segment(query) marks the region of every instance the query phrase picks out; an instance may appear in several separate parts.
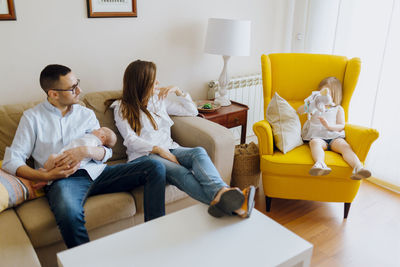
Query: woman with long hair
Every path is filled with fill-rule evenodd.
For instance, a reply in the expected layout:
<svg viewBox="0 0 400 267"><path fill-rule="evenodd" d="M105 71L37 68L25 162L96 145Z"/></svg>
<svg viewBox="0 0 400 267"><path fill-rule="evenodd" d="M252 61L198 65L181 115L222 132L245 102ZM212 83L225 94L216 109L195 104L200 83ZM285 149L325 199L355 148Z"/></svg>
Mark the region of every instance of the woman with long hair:
<svg viewBox="0 0 400 267"><path fill-rule="evenodd" d="M124 140L124 144L127 148L128 162L146 155L163 163L166 168L167 181L197 200L209 205L208 212L215 217L221 217L225 215L238 215L245 218L249 217L254 205L254 198L255 188L251 186L243 190L229 187L222 179L205 150L201 147L189 148L181 146L172 140L170 129L173 123L169 115L184 116L196 116L198 111L189 94L185 93L177 87L173 86L163 87L158 87L159 83L156 79L156 65L152 62L137 60L128 65L124 73L122 98L118 99L110 99L105 104L114 109L114 118L118 129ZM174 102L166 97L173 93L178 97Z"/></svg>

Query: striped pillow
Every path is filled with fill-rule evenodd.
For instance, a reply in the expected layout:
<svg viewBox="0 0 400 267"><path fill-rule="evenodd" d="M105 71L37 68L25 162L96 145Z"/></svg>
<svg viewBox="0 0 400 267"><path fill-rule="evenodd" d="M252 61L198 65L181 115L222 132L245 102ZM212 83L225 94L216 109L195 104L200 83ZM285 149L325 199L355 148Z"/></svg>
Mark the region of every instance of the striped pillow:
<svg viewBox="0 0 400 267"><path fill-rule="evenodd" d="M0 212L8 208L14 207L22 203L27 200L33 199L44 195L43 189L35 189L31 186L33 185L31 181L23 178L13 176L0 169ZM0 168L1 166L1 160L0 162Z"/></svg>

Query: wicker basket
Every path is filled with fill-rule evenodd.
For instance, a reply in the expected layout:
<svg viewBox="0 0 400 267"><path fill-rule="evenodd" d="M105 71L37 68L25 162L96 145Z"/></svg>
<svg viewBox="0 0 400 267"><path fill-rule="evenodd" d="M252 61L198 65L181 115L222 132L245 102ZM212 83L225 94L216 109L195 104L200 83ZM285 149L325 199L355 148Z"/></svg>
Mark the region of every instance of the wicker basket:
<svg viewBox="0 0 400 267"><path fill-rule="evenodd" d="M252 185L258 188L260 179L260 164L259 151L257 145L252 142L249 144L243 144L235 146L235 152L231 183L231 186L238 187L242 190L250 185Z"/></svg>

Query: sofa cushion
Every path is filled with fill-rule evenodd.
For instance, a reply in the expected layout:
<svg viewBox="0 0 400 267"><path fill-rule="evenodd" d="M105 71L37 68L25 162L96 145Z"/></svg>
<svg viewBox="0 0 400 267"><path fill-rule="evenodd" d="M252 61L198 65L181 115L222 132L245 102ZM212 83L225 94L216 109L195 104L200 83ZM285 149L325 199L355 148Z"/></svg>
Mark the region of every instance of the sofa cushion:
<svg viewBox="0 0 400 267"><path fill-rule="evenodd" d="M44 195L43 189L39 189L37 190L33 188L33 182L29 180L19 177L14 176L0 169L0 212L8 208L14 207L18 205L27 200L33 199ZM1 168L1 161L0 166Z"/></svg>
<svg viewBox="0 0 400 267"><path fill-rule="evenodd" d="M272 155L263 155L260 160L262 164L260 164L262 172L266 175L271 174L271 175L290 176L309 176L308 171L314 164L308 144L304 144L304 145L297 147L285 154L281 152L276 152ZM325 151L325 162L333 171L323 179L337 178L342 179L347 179L351 176L352 170L346 162L345 162L340 154L330 151Z"/></svg>
<svg viewBox="0 0 400 267"><path fill-rule="evenodd" d="M288 152L294 148L303 144L301 136L301 126L299 118L296 112L287 101L275 93L270 102L267 108L266 113L266 117L267 121L271 124L274 138L274 142L277 148L284 153Z"/></svg>
<svg viewBox="0 0 400 267"><path fill-rule="evenodd" d="M83 100L86 106L94 111L96 116L99 121L101 126L110 128L116 133L117 137L117 142L113 149L113 156L108 160L110 161L124 159L126 158L126 149L123 143L123 139L119 133L114 121L113 112L110 108L106 110L106 108L104 104L105 100L117 98L121 96L121 91L105 91L101 92L89 93L85 95Z"/></svg>
<svg viewBox="0 0 400 267"><path fill-rule="evenodd" d="M9 105L4 105L0 106L0 159L3 159L6 147L11 145L21 117L25 110L33 107L39 103L38 101L34 102L31 102L19 104Z"/></svg>
<svg viewBox="0 0 400 267"><path fill-rule="evenodd" d="M57 226L54 216L45 197L42 197L37 199L25 202L24 204L16 208L16 211L32 243L35 248L46 246L62 240L62 238ZM124 192L120 193L105 194L89 197L84 207L85 211L86 227L88 231L119 220L131 217L136 213L135 203L131 193Z"/></svg>

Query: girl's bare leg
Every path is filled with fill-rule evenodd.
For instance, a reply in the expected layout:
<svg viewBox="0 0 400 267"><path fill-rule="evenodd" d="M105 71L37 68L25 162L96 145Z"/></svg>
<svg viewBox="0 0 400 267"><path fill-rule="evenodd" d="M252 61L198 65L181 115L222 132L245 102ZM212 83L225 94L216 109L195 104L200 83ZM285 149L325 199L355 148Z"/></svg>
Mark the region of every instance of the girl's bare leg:
<svg viewBox="0 0 400 267"><path fill-rule="evenodd" d="M353 173L351 177L350 178L355 180L359 180L365 178L367 178L371 176L371 172L369 170L365 169L355 153L354 152L349 144L342 138L339 138L334 140L331 144L332 151L340 153L343 157L343 158L353 169Z"/></svg>
<svg viewBox="0 0 400 267"><path fill-rule="evenodd" d="M356 154L354 152L349 144L342 138L337 138L331 143L331 147L332 151L336 152L341 154L343 158L353 169L357 169L362 168L362 165Z"/></svg>
<svg viewBox="0 0 400 267"><path fill-rule="evenodd" d="M313 176L318 176L330 174L331 170L324 162L325 156L325 152L324 152L327 148L327 144L324 140L320 139L312 139L309 143L311 151L312 157L315 163L311 169L309 170L309 174Z"/></svg>
<svg viewBox="0 0 400 267"><path fill-rule="evenodd" d="M323 152L327 149L327 145L325 141L321 139L312 139L309 143L309 144L311 151L312 157L315 163L316 162L324 162L325 156L325 152Z"/></svg>

